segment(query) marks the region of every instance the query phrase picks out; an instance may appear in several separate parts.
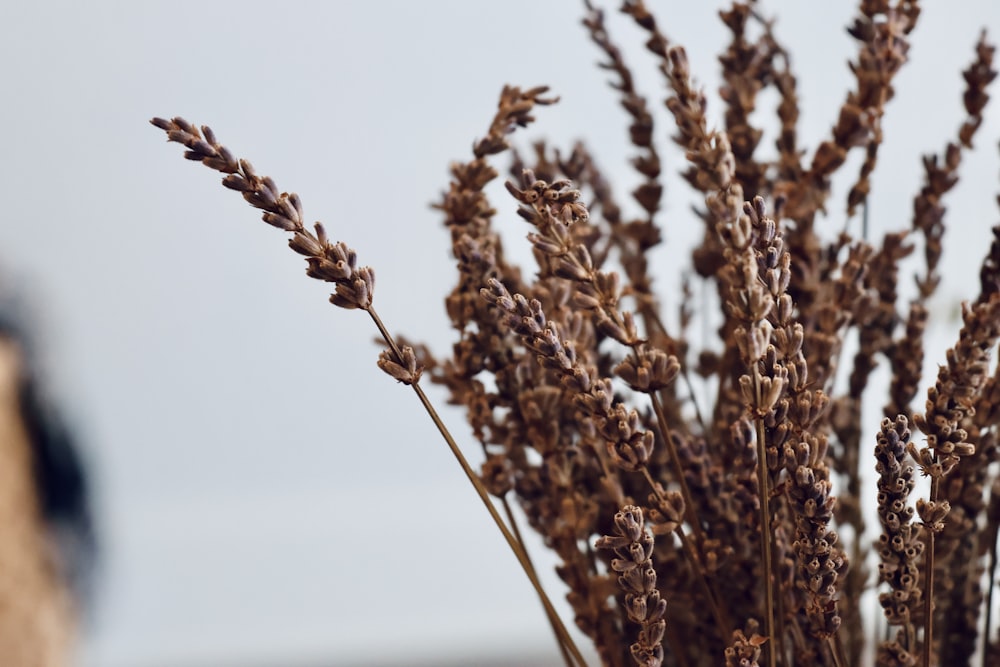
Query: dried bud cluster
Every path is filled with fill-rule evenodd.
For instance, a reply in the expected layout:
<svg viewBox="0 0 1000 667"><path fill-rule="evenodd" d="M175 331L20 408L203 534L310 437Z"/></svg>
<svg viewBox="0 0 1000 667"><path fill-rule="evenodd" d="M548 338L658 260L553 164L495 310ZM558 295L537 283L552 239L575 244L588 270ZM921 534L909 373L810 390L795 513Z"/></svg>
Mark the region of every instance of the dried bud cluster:
<svg viewBox="0 0 1000 667"><path fill-rule="evenodd" d="M766 637L757 634L758 624L754 621L750 621L746 630L736 630L733 634L733 643L725 649L726 667L759 667L759 660L761 656L761 647L768 641Z"/></svg>
<svg viewBox="0 0 1000 667"><path fill-rule="evenodd" d="M927 435L927 446L918 450L912 443L908 450L920 467L922 473L936 480L949 473L962 457L975 453L975 444L967 442L967 432L961 425L964 419L974 412L974 402L988 374L989 353L1000 336L1000 297L995 297L987 302L964 307L963 312L964 325L960 333L958 343L947 352L947 365L940 368L936 384L929 389L924 415L914 415L915 425ZM947 510L940 512L941 505L933 500L926 505L927 519L921 511L921 517L928 526L937 527Z"/></svg>
<svg viewBox="0 0 1000 667"><path fill-rule="evenodd" d="M657 535L664 535L674 532L683 522L685 511L685 503L682 495L676 491L664 491L659 485L654 493L649 494L648 501L650 506L649 517L653 525L653 532Z"/></svg>
<svg viewBox="0 0 1000 667"><path fill-rule="evenodd" d="M297 194L281 192L270 177L259 177L248 160L237 160L227 148L219 143L210 127L202 126L201 130L178 116L170 120L159 118L152 119L151 124L165 131L169 141L183 144L187 148L184 157L226 174L222 182L225 187L240 192L250 205L265 212L262 217L266 223L294 234L289 244L292 249L308 258L308 276L336 284L336 291L331 297L332 304L349 309L371 307L375 280L374 271L369 267L358 267L356 253L344 243L330 243L321 224L315 223L315 235L305 228L301 203Z"/></svg>
<svg viewBox="0 0 1000 667"><path fill-rule="evenodd" d="M645 345L640 345L636 350L635 358L629 357L622 361L615 369L615 373L625 381L632 389L644 393L653 393L669 385L676 377L680 369L680 364L676 357Z"/></svg>
<svg viewBox="0 0 1000 667"><path fill-rule="evenodd" d="M667 602L661 598L657 586L657 574L652 562L654 539L652 533L645 527L642 509L636 506L624 506L614 517L615 535L599 537L596 544L598 549L612 549L617 557L611 561L611 568L619 574L618 581L625 594L625 608L629 620L640 625L638 640L630 646L630 650L635 663L641 667L660 667L663 661L662 641L666 627L664 619Z"/></svg>
<svg viewBox="0 0 1000 667"><path fill-rule="evenodd" d="M733 223L720 225L719 232L725 243L725 256L728 263L719 276L728 289L727 310L733 322L732 335L742 360L750 369L763 358L770 342L773 326L768 319L776 305L776 298L784 293L789 279L787 253L784 259L774 221L766 216L763 199L758 198L752 207L748 202L743 208L743 213ZM761 406L754 406L763 413L768 411ZM771 246L777 240L778 245Z"/></svg>
<svg viewBox="0 0 1000 667"><path fill-rule="evenodd" d="M941 154L924 156L923 163L925 174L924 185L913 201L913 216L912 227L924 236L924 256L926 269L923 275L915 277L922 304L934 294L941 279L937 269L942 252L942 239L945 231L944 218L946 210L942 203L943 197L958 183L958 171L962 158L962 151L971 149L974 136L982 123L982 112L989 98L986 88L998 75L992 66L995 49L986 43L984 32L976 47L976 57L963 74L966 84L963 102L968 117L960 128L956 142L949 142Z"/></svg>
<svg viewBox="0 0 1000 667"><path fill-rule="evenodd" d="M835 499L832 495L826 459L825 439L804 435L797 443L785 445L785 467L789 474L788 494L795 514L796 539L792 547L801 571L801 584L807 593L808 601L806 611L810 621L810 629L817 637L828 637L834 634L840 626L841 620L838 609L839 591L839 580L846 570L847 561L839 544L837 532L831 528Z"/></svg>
<svg viewBox="0 0 1000 667"><path fill-rule="evenodd" d="M886 416L908 412L908 407L919 391L924 356L923 337L927 326L928 310L919 303L913 303L909 311L904 331L899 340L895 341L889 353L893 375L889 391L889 401L883 412Z"/></svg>
<svg viewBox="0 0 1000 667"><path fill-rule="evenodd" d="M381 352L377 363L380 369L400 382L409 385L418 382L423 370L419 364L413 348L409 346L403 346L400 351L401 359L391 350L385 350Z"/></svg>
<svg viewBox="0 0 1000 667"><path fill-rule="evenodd" d="M575 400L578 406L594 419L598 430L605 439L608 453L617 465L628 471L637 471L647 466L653 451L655 437L653 433L644 429L637 411L626 408L621 402L616 400L609 380L598 378L594 369L582 367L577 358L574 346L563 339L556 323L548 321L538 300L529 301L521 294L511 295L499 281L492 280L481 292L484 298L505 314L507 326L521 337L525 345L535 353L540 364L561 374L563 385L576 394Z"/></svg>
<svg viewBox="0 0 1000 667"><path fill-rule="evenodd" d="M732 34L732 40L727 50L719 58L722 65L725 82L718 92L726 106L725 117L726 133L730 140L735 164L736 178L748 199L755 197L766 184L766 174L767 166L754 159L754 153L763 135L763 130L750 125L750 117L755 108L757 95L766 86L774 82L776 77L775 62L778 52L768 30L755 42L750 41L747 29L751 19L751 6L744 3L733 3L730 9L721 11L720 17Z"/></svg>
<svg viewBox="0 0 1000 667"><path fill-rule="evenodd" d="M916 4L891 6L889 2L869 2L862 8L863 14L849 31L862 45L857 63L853 67L858 86L856 93L852 93L842 110L835 132L835 139L830 164L825 164L817 159L813 165L814 173L829 173L834 165L839 165L846 156L845 147L866 146L866 155L858 179L848 195L848 213L853 214L855 206L864 201L870 190L869 177L875 167L878 148L881 143L881 120L885 105L893 96L892 79L906 61L909 45L904 37L914 28L919 9Z"/></svg>
<svg viewBox="0 0 1000 667"><path fill-rule="evenodd" d="M498 104L499 111L495 116L486 136L476 143L473 149L476 159L502 152L510 146L506 137L516 127L525 127L535 120L531 113L536 105L547 105L555 103L559 99L543 97L548 91L548 86L540 86L524 90L514 86L504 86Z"/></svg>
<svg viewBox="0 0 1000 667"><path fill-rule="evenodd" d="M878 516L883 529L878 542L880 560L879 581L889 584L889 592L880 593L879 598L889 625L902 626L909 624L921 601L919 563L924 547L913 522L914 510L908 500L914 486L913 466L905 462L906 449L910 438L907 419L902 414L894 421L883 419L875 450L878 491Z"/></svg>
<svg viewBox="0 0 1000 667"><path fill-rule="evenodd" d="M547 258L547 262L540 260L541 266L547 265L552 275L581 284L574 298L574 306L594 312L596 328L602 333L627 346L635 346L641 341L631 312L618 310L621 293L620 280L617 273L598 271L588 248L573 228L589 219L589 212L580 200L580 192L571 188L569 181L559 181L551 184L537 179L531 170L526 170L522 176L523 189L507 183L507 189L521 205L519 215L533 225L537 231L528 237L539 256Z"/></svg>
<svg viewBox="0 0 1000 667"><path fill-rule="evenodd" d="M664 186L659 181L661 164L654 140L654 120L648 109L646 98L638 94L634 86L631 72L624 61L619 48L611 41L604 24L604 12L596 8L587 0L588 13L583 21L593 40L607 55L609 62L600 64L602 68L614 71L619 79L611 84L621 95L621 104L633 120L628 129L632 144L640 149L640 154L632 159L632 165L646 180L631 194L647 214L646 220L635 223L658 237L658 231L653 224L653 217L659 208ZM642 257L640 252L636 257Z"/></svg>

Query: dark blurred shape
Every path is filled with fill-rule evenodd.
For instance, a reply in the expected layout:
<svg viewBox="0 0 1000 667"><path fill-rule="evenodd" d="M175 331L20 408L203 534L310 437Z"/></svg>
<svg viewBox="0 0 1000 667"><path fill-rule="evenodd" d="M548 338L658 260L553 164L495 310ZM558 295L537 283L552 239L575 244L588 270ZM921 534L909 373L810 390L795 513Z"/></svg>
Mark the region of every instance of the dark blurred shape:
<svg viewBox="0 0 1000 667"><path fill-rule="evenodd" d="M70 663L82 609L87 601L96 548L86 472L73 434L43 390L31 337L24 326L25 318L11 302L0 303L0 653L3 666L63 667Z"/></svg>

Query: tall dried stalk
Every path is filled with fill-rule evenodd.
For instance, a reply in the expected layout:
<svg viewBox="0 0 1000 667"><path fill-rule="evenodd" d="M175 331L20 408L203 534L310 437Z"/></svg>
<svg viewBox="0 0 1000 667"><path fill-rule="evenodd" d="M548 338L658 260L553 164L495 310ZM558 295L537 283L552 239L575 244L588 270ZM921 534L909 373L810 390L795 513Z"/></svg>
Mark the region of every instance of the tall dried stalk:
<svg viewBox="0 0 1000 667"><path fill-rule="evenodd" d="M853 83L827 137L810 154L800 148L796 79L774 23L750 3L735 2L720 15L732 37L722 56L724 128L713 129L684 49L668 38L643 0L626 0L621 10L641 28L668 90L665 102L686 159L682 176L701 198L702 241L689 255L692 269L716 293L720 313L698 312L687 278L681 296L680 328L673 332L653 288L652 248L662 242L662 153L649 104L598 7L585 0L585 25L629 117L628 137L642 184L631 194L641 213L630 219L615 195L614 185L583 142L564 153L537 142L530 154L515 151L509 204L530 226L527 236L536 265L532 277L507 260L485 187L499 175L489 160L509 148L508 132L529 122L546 89L504 88L496 113L469 161L452 165L450 186L436 205L450 233L458 280L444 301L455 335L450 354L435 357L426 346L397 344L372 307L373 274L344 243L330 243L322 226L306 230L299 201L232 155L211 133L178 119L152 122L187 148L186 156L225 174L223 184L263 211L265 222L292 233L291 248L307 258L309 276L335 283L334 305L367 311L387 344L378 365L393 378L412 386L537 590L569 665L584 662L537 580L509 507L512 497L555 555L577 627L593 642L602 664L614 667L744 665L845 667L863 660L870 645L876 665L970 665L978 646L985 657L1000 654L990 614L1000 518L1000 373L990 366L1000 329L1000 226L982 237L993 242L982 268L980 295L964 312L964 325L919 415L910 407L919 389L929 302L937 287L945 225L942 198L957 182L961 156L983 123L994 50L982 35L965 75L964 122L941 156L924 158L926 182L914 201L912 225L874 240L823 236L818 217L846 215L869 200L896 75L905 64L921 8L915 0L862 0L849 32L857 41ZM484 462L475 473L418 382L423 373L465 409ZM753 123L758 97L772 86L779 96L774 157L761 144L767 133ZM873 584L894 637L866 637L858 602ZM842 211L830 205L831 182L855 148L864 155ZM900 273L917 243L924 253L914 300L901 305ZM877 582L867 582L867 561L866 505L878 519ZM686 331L697 315L718 324L718 339L699 350ZM887 396L873 397L868 381L882 358L892 372ZM914 471L930 477L930 495L913 503ZM882 406L887 418L873 430L861 416L866 405ZM864 491L860 468L876 466L877 489ZM909 429L920 428L927 445L915 445ZM714 396L711 406L694 401L695 393ZM874 463L865 453L874 436ZM489 495L504 507L505 522Z"/></svg>
<svg viewBox="0 0 1000 667"><path fill-rule="evenodd" d="M241 193L249 205L264 211L262 218L266 223L293 234L288 245L297 253L306 257L309 277L336 284L336 290L330 298L332 304L349 310L360 309L368 314L388 347L379 357L378 365L387 374L412 388L517 558L539 596L554 627L560 643L568 650L579 667L586 666L585 660L564 626L541 585L521 543L515 538L490 500L486 488L467 460L420 385L422 371L412 347L399 347L373 307L375 276L371 267L358 267L356 252L341 242L331 243L322 224L316 222L312 233L305 226L301 202L298 195L279 191L271 177L260 177L248 161L237 158L217 140L210 127L202 126L200 134L197 127L180 118L169 120L155 117L150 123L166 132L169 140L183 144L187 149L185 157L225 174L223 186ZM523 95L515 89L509 89L517 107L510 115L526 123L528 112L544 89L532 89Z"/></svg>

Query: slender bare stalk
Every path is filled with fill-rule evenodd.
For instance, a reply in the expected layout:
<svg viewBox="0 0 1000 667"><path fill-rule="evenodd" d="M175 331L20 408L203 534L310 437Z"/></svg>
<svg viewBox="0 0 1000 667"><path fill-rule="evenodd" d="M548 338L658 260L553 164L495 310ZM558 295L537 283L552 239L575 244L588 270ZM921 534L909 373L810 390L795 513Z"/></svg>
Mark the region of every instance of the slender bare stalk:
<svg viewBox="0 0 1000 667"><path fill-rule="evenodd" d="M479 477L471 467L459 447L423 390L415 380L410 385L446 443L509 546L514 553L539 597L550 620L554 625L560 642L571 654L579 667L586 667L586 662L556 611L536 574L526 553L519 542L508 528L490 500L489 493ZM383 338L397 359L404 359L404 354L378 316L374 308L370 306L366 309Z"/></svg>
<svg viewBox="0 0 1000 667"><path fill-rule="evenodd" d="M922 661L923 667L931 667L931 657L933 649L933 619L934 564L935 530L929 527L926 531L924 574L925 589L923 613L924 617L924 627ZM930 503L936 504L938 486L937 479L931 481Z"/></svg>
<svg viewBox="0 0 1000 667"><path fill-rule="evenodd" d="M767 467L766 436L762 415L757 414L754 419L757 447L757 465L756 470L760 501L760 511L759 516L760 526L761 560L763 571L762 583L765 602L765 634L775 643L768 647L767 654L768 666L776 667L778 651L776 647L774 589L773 574L772 539L769 478ZM761 379L759 370L755 363L752 371L758 406L762 404Z"/></svg>
<svg viewBox="0 0 1000 667"><path fill-rule="evenodd" d="M673 467L675 477L678 482L685 505L686 517L692 528L693 535L698 545L704 545L706 537L697 514L697 508L686 479L669 424L664 414L660 400L655 393L649 393L656 418L667 450L670 463ZM654 482L649 475L648 470L644 470L651 486L655 489ZM731 634L728 624L723 636Z"/></svg>
<svg viewBox="0 0 1000 667"><path fill-rule="evenodd" d="M527 549L517 521L510 504L505 495L500 500L505 513L507 522L515 538L524 554L528 565L537 577L537 571ZM573 657L564 643L560 640L559 645L563 660L567 667L573 667ZM548 620L556 637L560 638L560 633L556 623L556 620L547 614Z"/></svg>
<svg viewBox="0 0 1000 667"><path fill-rule="evenodd" d="M579 667L585 667L585 661L551 603L519 542L512 534L490 500L487 489L468 463L460 449L419 384L421 372L412 349L399 347L373 308L374 272L368 267L357 267L357 254L343 243L330 243L321 224L316 222L314 235L304 225L301 203L297 195L280 192L270 177L259 177L247 160L237 160L232 153L218 142L210 128L203 126L200 134L196 127L179 118L168 120L157 118L151 124L166 131L169 140L181 143L189 149L184 157L202 162L208 167L227 174L223 182L226 187L242 193L248 204L264 211L262 218L269 224L294 234L290 244L293 250L308 258L309 276L336 284L336 292L330 299L333 304L344 308L366 310L392 353L380 357L379 366L398 380L411 386L481 500L531 582L556 630L559 641L573 656Z"/></svg>

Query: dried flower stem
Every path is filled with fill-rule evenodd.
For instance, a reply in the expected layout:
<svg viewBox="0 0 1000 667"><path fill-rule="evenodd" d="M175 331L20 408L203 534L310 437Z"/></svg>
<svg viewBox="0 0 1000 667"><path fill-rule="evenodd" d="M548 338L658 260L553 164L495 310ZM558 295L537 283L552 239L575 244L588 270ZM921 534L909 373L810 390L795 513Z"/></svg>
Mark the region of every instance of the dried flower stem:
<svg viewBox="0 0 1000 667"><path fill-rule="evenodd" d="M686 481L684 472L672 433L661 403L655 392L650 392L649 394L656 419L673 468L675 477L678 481L681 493L685 503L686 517L691 527L697 544L703 545L706 537L696 512L696 505L691 494L690 488ZM649 476L648 470L644 470L646 475L650 482L651 487L655 488L653 481ZM732 632L727 630L722 636L728 636Z"/></svg>
<svg viewBox="0 0 1000 667"><path fill-rule="evenodd" d="M682 548L690 561L697 574L696 578L703 595L710 605L720 631L723 637L731 634L731 624L719 602L719 596L708 580L708 575L703 566L697 547L688 539L681 523L678 522L674 530L680 540ZM642 473L650 486L660 507L668 503L659 484L654 480L649 472L648 468L644 467ZM686 508L689 500L684 500Z"/></svg>
<svg viewBox="0 0 1000 667"><path fill-rule="evenodd" d="M685 502L685 513L694 533L697 547L692 547L678 524L678 534L697 574L699 585L705 592L719 626L722 637L729 636L732 625L718 603L719 597L707 579L703 549L706 538L695 510L696 506L688 486L672 434L657 392L667 386L678 373L679 363L676 358L649 346L639 339L631 312L618 310L617 275L598 271L588 250L572 233L571 225L585 223L590 214L579 201L579 193L569 188L566 182L547 183L537 179L531 170L525 170L522 176L523 190L507 182L507 189L522 205L520 215L534 225L538 232L528 235L539 255L549 257L553 273L560 278L575 281L580 290L576 300L578 306L594 312L598 328L632 350L634 360L624 362L615 369L634 389L650 396L668 455ZM660 502L662 497L645 464L640 468Z"/></svg>
<svg viewBox="0 0 1000 667"><path fill-rule="evenodd" d="M640 430L638 416L634 411L628 412L620 402L614 401L609 380L595 379L596 369L581 367L571 345L563 340L558 327L547 319L540 303L536 300L529 301L521 294L511 295L499 281L492 280L481 292L484 298L505 314L508 325L522 337L526 346L537 354L541 364L562 374L564 385L572 391L578 392L577 403L594 419L602 433L608 440L608 451L614 461L625 470L643 472L661 501L663 497L646 469L654 442L653 433ZM705 590L712 590L706 579L706 574L694 549L685 549L684 554L692 559L692 566ZM718 605L712 605L720 630L728 626L728 622Z"/></svg>
<svg viewBox="0 0 1000 667"><path fill-rule="evenodd" d="M550 601L534 571L520 542L514 537L495 508L483 483L470 466L454 439L419 384L420 372L412 349L399 347L377 314L372 304L375 279L370 267L356 267L356 253L342 243L332 244L327 240L323 226L316 222L314 235L305 228L300 198L296 195L280 192L271 177L259 177L247 160L237 160L230 151L218 142L210 127L203 126L200 133L195 126L180 118L169 120L154 118L150 123L166 132L169 140L183 144L187 149L185 156L226 175L222 183L230 189L238 191L251 206L263 210L263 220L269 224L294 234L289 243L293 250L306 257L309 264L308 276L336 284L336 291L330 300L335 305L348 309L362 309L368 313L393 354L379 358L379 366L396 379L410 385L477 493L531 582L557 632L558 639L574 657L578 667L586 667L586 663Z"/></svg>
<svg viewBox="0 0 1000 667"><path fill-rule="evenodd" d="M561 645L570 652L579 667L586 667L586 662L552 604L523 548L522 544L510 531L490 500L489 493L479 477L471 467L461 450L418 382L412 382L411 386L418 398L459 464L467 478L476 490L477 494L518 560L536 591L551 622L554 626ZM386 343L390 347L397 358L404 358L395 341L376 313L373 307L369 307L367 311Z"/></svg>
<svg viewBox="0 0 1000 667"><path fill-rule="evenodd" d="M933 648L933 611L934 569L935 529L926 526L924 573L924 585L925 589L923 614L924 618L924 627L922 661L923 667L932 667L931 656ZM939 486L937 479L932 479L929 497L932 504L936 504Z"/></svg>
<svg viewBox="0 0 1000 667"><path fill-rule="evenodd" d="M776 276L768 282L761 273L756 247L756 243L772 244L775 240L776 227L773 220L766 219L763 198L744 203L742 215L730 223L720 222L717 229L725 245L724 254L729 263L728 270L722 277L722 283L728 285L727 305L732 321L732 333L745 372L739 377L744 413L752 418L755 433L757 494L759 499L759 529L764 607L765 634L773 643L768 648L768 666L774 667L781 652L782 633L777 632L774 593L776 565L773 558L770 495L771 491L767 434L764 419L773 410L788 383L787 371L775 364L770 364L768 371L771 375L765 379L761 372L761 365L774 349L771 343L772 326L768 317L776 306L775 297L781 294L789 276ZM762 256L771 257L776 264L781 256L780 247Z"/></svg>
<svg viewBox="0 0 1000 667"><path fill-rule="evenodd" d="M764 570L763 583L765 602L765 628L766 636L776 641L777 635L775 631L775 614L772 547L772 538L769 478L767 467L766 436L762 414L757 413L754 419L757 448L757 464L756 468L760 502L760 533L762 566ZM761 378L756 362L753 363L753 373L754 389L758 405L762 405ZM773 645L768 648L768 663L770 667L776 667L778 649Z"/></svg>
<svg viewBox="0 0 1000 667"><path fill-rule="evenodd" d="M507 521L512 533L523 552L528 566L537 578L537 570L526 548L524 540L517 521L507 497L503 495L500 499ZM565 643L559 640L559 647L564 662L567 667L573 667L574 660ZM554 635L559 639L560 633L555 618L548 615L546 610L546 614Z"/></svg>
<svg viewBox="0 0 1000 667"><path fill-rule="evenodd" d="M967 431L961 427L964 420L974 412L974 404L987 375L988 356L1000 335L1000 295L995 295L988 301L964 307L963 318L964 322L957 344L947 352L948 365L940 367L936 384L929 389L924 415L915 415L915 423L927 436L927 445L919 450L911 443L908 449L923 474L931 477L929 500L918 499L917 511L925 528L926 536L924 602L924 667L930 667L933 647L933 616L935 545L935 534L941 532L951 504L939 498L941 480L964 458L975 454L975 444L967 441Z"/></svg>

